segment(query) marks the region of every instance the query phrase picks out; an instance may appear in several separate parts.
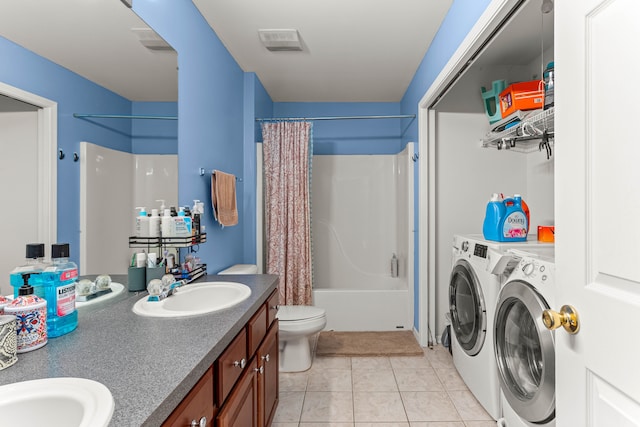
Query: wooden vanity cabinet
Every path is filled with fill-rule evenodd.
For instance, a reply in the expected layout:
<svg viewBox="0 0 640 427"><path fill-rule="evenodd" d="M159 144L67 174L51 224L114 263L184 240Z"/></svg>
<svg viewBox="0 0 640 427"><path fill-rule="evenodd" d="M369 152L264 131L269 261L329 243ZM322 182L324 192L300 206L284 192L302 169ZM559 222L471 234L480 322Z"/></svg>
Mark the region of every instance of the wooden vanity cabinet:
<svg viewBox="0 0 640 427"><path fill-rule="evenodd" d="M166 427L199 425L201 418L206 416L206 426L227 427L267 427L271 425L278 402L279 385L278 334L278 321L276 317L278 294L276 289L256 312L217 359L212 366L161 427Z"/></svg>
<svg viewBox="0 0 640 427"><path fill-rule="evenodd" d="M214 388L213 386L214 382L213 369L209 368L203 376L173 412L162 425L162 427L181 427L194 425L198 426L204 417L206 425L212 425L214 418L217 413L217 409L214 403Z"/></svg>

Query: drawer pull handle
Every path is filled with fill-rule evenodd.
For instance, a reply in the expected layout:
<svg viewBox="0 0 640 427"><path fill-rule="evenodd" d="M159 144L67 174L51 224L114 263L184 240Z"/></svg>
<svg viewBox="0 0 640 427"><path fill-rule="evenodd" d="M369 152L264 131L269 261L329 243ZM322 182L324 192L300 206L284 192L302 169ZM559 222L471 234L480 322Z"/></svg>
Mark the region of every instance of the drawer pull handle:
<svg viewBox="0 0 640 427"><path fill-rule="evenodd" d="M246 365L246 358L245 360L244 358L239 361L234 361L233 364L234 367L239 367L242 369L244 369Z"/></svg>
<svg viewBox="0 0 640 427"><path fill-rule="evenodd" d="M264 366L260 366L259 368L255 368L254 371L260 373L258 374L263 374L264 372Z"/></svg>
<svg viewBox="0 0 640 427"><path fill-rule="evenodd" d="M261 357L262 360L266 362L269 362L270 360L270 356L271 355L267 354L266 355Z"/></svg>
<svg viewBox="0 0 640 427"><path fill-rule="evenodd" d="M191 421L190 427L206 427L207 425L207 421L206 417L203 416L199 421L199 422L195 420L195 419Z"/></svg>
<svg viewBox="0 0 640 427"><path fill-rule="evenodd" d="M276 312L279 308L279 305L275 305L270 307L271 310L276 310Z"/></svg>

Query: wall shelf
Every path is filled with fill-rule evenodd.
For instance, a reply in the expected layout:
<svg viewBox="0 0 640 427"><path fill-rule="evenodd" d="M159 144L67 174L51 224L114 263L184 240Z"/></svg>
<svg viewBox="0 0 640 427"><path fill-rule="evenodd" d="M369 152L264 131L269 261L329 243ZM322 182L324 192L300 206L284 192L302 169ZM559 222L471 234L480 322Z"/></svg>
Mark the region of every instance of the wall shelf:
<svg viewBox="0 0 640 427"><path fill-rule="evenodd" d="M482 140L482 147L510 150L518 152L529 153L537 151L546 151L549 158L551 148L554 142L554 108L552 107L547 110L541 111L523 119L520 123L508 129L498 132L489 132ZM544 145L546 139L546 146Z"/></svg>

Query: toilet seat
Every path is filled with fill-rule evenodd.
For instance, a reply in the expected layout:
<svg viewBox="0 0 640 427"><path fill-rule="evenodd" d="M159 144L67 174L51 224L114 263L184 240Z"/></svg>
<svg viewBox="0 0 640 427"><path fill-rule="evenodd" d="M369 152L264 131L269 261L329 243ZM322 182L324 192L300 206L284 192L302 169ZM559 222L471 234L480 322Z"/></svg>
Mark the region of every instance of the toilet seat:
<svg viewBox="0 0 640 427"><path fill-rule="evenodd" d="M276 317L282 322L308 321L318 319L326 316L325 310L321 308L310 306L281 305L278 309L277 315Z"/></svg>

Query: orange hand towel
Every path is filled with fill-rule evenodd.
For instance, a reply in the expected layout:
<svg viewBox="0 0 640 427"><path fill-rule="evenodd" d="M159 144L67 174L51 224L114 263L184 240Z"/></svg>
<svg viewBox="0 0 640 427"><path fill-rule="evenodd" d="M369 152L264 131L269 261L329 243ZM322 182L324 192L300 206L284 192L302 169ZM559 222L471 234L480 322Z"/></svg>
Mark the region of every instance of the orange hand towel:
<svg viewBox="0 0 640 427"><path fill-rule="evenodd" d="M236 196L236 179L234 175L214 170L212 174L212 199L214 218L219 222L221 226L232 226L238 224L238 216Z"/></svg>

